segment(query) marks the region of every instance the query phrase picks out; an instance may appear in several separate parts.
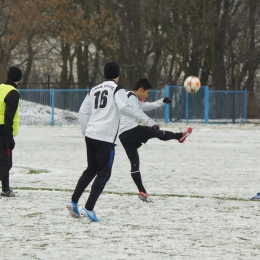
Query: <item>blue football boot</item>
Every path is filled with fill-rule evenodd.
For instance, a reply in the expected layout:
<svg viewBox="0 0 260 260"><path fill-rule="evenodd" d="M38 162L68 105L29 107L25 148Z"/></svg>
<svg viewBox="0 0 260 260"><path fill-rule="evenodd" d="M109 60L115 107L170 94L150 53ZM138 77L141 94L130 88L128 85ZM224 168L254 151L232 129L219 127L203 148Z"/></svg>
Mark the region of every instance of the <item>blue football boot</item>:
<svg viewBox="0 0 260 260"><path fill-rule="evenodd" d="M94 211L90 211L84 208L82 208L81 213L81 215L85 216L83 217L88 217L91 221L96 222L100 222L100 221L97 217Z"/></svg>
<svg viewBox="0 0 260 260"><path fill-rule="evenodd" d="M80 218L80 215L77 204L71 201L68 201L68 203L66 207L69 211L69 213L72 217L79 218Z"/></svg>

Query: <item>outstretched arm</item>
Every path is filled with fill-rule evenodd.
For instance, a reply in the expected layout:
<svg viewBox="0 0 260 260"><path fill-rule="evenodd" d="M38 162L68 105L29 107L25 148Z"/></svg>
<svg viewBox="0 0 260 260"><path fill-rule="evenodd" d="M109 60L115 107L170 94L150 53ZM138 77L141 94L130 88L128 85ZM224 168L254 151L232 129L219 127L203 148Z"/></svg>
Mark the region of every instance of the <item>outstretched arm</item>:
<svg viewBox="0 0 260 260"><path fill-rule="evenodd" d="M140 108L144 111L149 111L160 107L171 102L169 98L165 97L165 98L160 99L153 102L144 102L138 101Z"/></svg>

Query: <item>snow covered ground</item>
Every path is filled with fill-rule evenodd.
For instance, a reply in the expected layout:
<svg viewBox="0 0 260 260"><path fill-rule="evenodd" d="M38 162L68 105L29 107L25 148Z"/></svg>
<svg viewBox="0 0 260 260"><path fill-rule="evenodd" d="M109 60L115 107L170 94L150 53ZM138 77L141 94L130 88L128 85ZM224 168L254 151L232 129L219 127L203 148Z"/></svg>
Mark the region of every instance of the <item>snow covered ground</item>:
<svg viewBox="0 0 260 260"><path fill-rule="evenodd" d="M20 123L22 125L50 125L51 122L54 121L55 125L77 125L78 123L78 113L67 110L64 110L57 108L54 109L54 114L52 119L52 107L33 102L27 101L21 99L20 102L20 111L19 109Z"/></svg>
<svg viewBox="0 0 260 260"><path fill-rule="evenodd" d="M101 221L100 223L90 223L86 218L76 219L70 217L65 207L72 194L78 179L86 166L85 143L78 126L21 126L13 156L14 163L10 178L11 185L21 196L17 198L0 198L1 219L0 224L0 260L41 259L75 260L80 259L110 260L137 259L149 260L168 259L239 259L243 260L259 259L260 251L260 202L249 201L260 189L260 129L258 125L210 125L196 124L192 134L183 144L173 141L164 142L156 139L150 141L139 149L141 162L141 171L146 188L154 202L153 204L142 203L137 197L137 190L129 174L130 166L120 141L116 148L116 155L111 178L96 205L95 210ZM89 190L89 186L78 203L80 207L84 206ZM177 125L173 124L161 128L171 131L178 131ZM184 130L186 125L179 125Z"/></svg>

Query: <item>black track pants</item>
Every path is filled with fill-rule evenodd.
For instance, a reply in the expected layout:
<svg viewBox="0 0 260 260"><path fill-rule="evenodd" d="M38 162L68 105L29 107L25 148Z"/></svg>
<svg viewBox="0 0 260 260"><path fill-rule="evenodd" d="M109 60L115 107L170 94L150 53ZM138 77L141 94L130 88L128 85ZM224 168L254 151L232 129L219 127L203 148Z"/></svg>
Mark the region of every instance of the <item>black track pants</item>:
<svg viewBox="0 0 260 260"><path fill-rule="evenodd" d="M74 203L78 203L78 201L84 191L93 179L94 179L89 197L86 203L85 208L92 211L95 205L97 200L104 188L111 175L111 171L114 159L115 152L114 148L114 144L93 139L86 137L85 138L87 150L87 156L88 166L79 179L74 192L72 196L72 200Z"/></svg>
<svg viewBox="0 0 260 260"><path fill-rule="evenodd" d="M4 192L9 190L9 172L12 167L12 150L11 150L8 148L5 136L1 133L0 136L0 179L2 183L2 189Z"/></svg>
<svg viewBox="0 0 260 260"><path fill-rule="evenodd" d="M131 165L131 172L134 172L139 171L139 157L137 149L141 147L142 143L146 143L149 139L156 138L157 138L163 141L166 141L174 139L178 139L182 137L182 133L175 133L168 131L161 131L163 130L154 131L151 127L143 126L138 125L137 127L131 129L120 134L119 138L123 146L130 161Z"/></svg>
<svg viewBox="0 0 260 260"><path fill-rule="evenodd" d="M134 128L124 132L119 137L120 140L125 150L131 165L131 176L137 187L139 191L146 193L146 191L143 185L140 170L140 162L139 158L138 149L142 144L147 142L148 140L153 138L157 138L163 141L166 141L174 139L178 139L182 137L182 133L175 133L168 131L160 131L162 130L154 131L151 127L143 126L138 126Z"/></svg>

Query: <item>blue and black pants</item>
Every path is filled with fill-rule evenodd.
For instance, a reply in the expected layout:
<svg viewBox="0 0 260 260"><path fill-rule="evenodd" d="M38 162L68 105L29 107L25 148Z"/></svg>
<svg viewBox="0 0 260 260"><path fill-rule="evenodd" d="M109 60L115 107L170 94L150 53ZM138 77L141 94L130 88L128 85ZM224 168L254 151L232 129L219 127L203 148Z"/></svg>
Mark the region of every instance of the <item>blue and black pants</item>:
<svg viewBox="0 0 260 260"><path fill-rule="evenodd" d="M87 150L87 156L88 166L79 179L74 192L72 196L72 200L74 203L78 203L78 201L84 191L93 179L94 179L89 196L85 206L86 209L91 211L93 210L97 200L104 188L111 175L111 172L114 159L115 152L114 147L116 146L112 143L97 140L85 137L86 146Z"/></svg>

